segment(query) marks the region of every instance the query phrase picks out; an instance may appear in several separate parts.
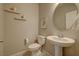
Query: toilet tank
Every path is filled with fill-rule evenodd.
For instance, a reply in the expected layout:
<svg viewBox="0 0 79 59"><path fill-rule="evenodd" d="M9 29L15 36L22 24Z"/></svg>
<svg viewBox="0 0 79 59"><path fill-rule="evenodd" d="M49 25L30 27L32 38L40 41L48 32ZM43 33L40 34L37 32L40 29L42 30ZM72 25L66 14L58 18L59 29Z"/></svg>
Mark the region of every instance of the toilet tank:
<svg viewBox="0 0 79 59"><path fill-rule="evenodd" d="M45 43L45 36L40 35L39 34L37 39L39 44L42 45Z"/></svg>

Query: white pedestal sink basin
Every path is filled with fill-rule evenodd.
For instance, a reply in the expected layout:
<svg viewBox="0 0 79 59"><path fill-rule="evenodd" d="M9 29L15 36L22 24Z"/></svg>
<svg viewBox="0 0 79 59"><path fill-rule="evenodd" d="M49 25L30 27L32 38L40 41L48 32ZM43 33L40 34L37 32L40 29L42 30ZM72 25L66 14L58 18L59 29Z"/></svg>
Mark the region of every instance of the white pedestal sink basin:
<svg viewBox="0 0 79 59"><path fill-rule="evenodd" d="M61 56L62 54L62 47L68 47L74 44L75 42L75 40L70 38L64 37L52 36L48 36L47 38L50 42L50 43L54 44L55 48L55 55L57 56Z"/></svg>

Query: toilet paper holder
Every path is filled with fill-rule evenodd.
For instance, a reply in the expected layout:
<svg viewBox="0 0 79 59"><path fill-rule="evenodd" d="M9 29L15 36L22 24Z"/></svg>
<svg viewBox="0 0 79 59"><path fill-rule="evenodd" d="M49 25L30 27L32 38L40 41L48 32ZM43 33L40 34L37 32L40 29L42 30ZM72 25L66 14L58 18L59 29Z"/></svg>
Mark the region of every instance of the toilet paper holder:
<svg viewBox="0 0 79 59"><path fill-rule="evenodd" d="M24 44L25 46L29 43L28 38L24 38Z"/></svg>

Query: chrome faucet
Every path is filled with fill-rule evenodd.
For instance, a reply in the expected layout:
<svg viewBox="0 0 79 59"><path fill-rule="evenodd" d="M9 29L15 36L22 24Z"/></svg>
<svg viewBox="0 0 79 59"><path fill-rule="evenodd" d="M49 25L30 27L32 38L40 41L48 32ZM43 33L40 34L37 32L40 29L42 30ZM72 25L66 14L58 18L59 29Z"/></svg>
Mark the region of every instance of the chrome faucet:
<svg viewBox="0 0 79 59"><path fill-rule="evenodd" d="M57 34L59 35L57 36L61 38L64 37L63 33L59 33L61 34Z"/></svg>

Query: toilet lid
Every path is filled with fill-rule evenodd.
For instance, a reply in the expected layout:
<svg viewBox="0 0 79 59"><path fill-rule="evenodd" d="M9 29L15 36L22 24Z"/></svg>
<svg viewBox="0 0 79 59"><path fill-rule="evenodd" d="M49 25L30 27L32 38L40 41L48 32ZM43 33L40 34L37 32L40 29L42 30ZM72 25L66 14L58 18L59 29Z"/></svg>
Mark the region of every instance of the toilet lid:
<svg viewBox="0 0 79 59"><path fill-rule="evenodd" d="M37 44L39 43L36 43L29 45L29 48L37 48L41 46L42 45Z"/></svg>

